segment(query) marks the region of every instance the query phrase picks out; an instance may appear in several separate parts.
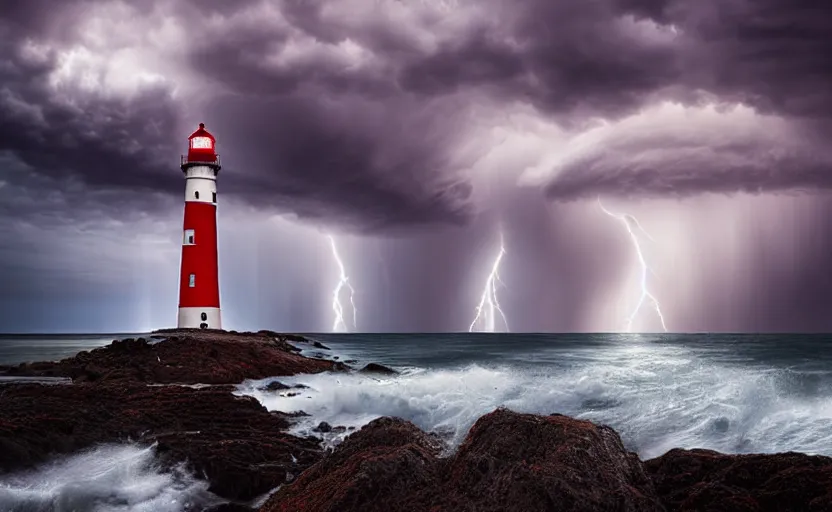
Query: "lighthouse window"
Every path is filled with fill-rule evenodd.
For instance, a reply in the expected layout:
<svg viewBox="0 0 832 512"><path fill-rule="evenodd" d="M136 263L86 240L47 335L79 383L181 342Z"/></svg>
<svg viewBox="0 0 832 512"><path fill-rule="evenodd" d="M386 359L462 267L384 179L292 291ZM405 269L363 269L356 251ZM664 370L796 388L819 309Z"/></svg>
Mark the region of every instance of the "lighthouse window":
<svg viewBox="0 0 832 512"><path fill-rule="evenodd" d="M185 245L194 245L195 243L195 231L192 229L187 229L189 230L185 230L184 234L183 243Z"/></svg>
<svg viewBox="0 0 832 512"><path fill-rule="evenodd" d="M195 287L195 274L190 274L189 277L189 287Z"/></svg>
<svg viewBox="0 0 832 512"><path fill-rule="evenodd" d="M216 203L217 201L217 194L218 193L214 192L212 194L212 202Z"/></svg>
<svg viewBox="0 0 832 512"><path fill-rule="evenodd" d="M197 191L194 192L195 199L199 199L199 192Z"/></svg>
<svg viewBox="0 0 832 512"><path fill-rule="evenodd" d="M211 141L208 137L194 137L191 142L191 147L195 149L208 149L212 148Z"/></svg>
<svg viewBox="0 0 832 512"><path fill-rule="evenodd" d="M207 321L207 314L206 312L202 312L201 315L201 320L203 321Z"/></svg>

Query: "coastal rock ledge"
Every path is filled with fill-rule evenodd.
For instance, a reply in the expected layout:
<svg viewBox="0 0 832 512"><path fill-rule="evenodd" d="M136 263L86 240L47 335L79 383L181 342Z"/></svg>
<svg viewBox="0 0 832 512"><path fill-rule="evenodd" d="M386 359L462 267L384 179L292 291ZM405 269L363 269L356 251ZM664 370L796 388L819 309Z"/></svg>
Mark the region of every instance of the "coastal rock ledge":
<svg viewBox="0 0 832 512"><path fill-rule="evenodd" d="M454 456L441 459L442 445L408 421L391 418L377 419L346 439L332 454L310 468L292 484L283 487L261 508L261 512L338 511L399 512L461 512L598 511L647 512L664 510L636 455L625 450L619 437L612 429L559 415L540 416L499 409L478 419Z"/></svg>
<svg viewBox="0 0 832 512"><path fill-rule="evenodd" d="M33 362L5 368L4 377L71 378L71 384L23 383L6 382L0 386L0 474L33 468L60 455L76 452L101 443L136 442L155 446L156 453L165 466L186 463L190 470L210 482L210 491L227 500L248 502L285 483L324 455L319 438L298 438L285 432L291 426L288 417L269 411L253 398L234 395L234 384L250 379L350 369L340 363L302 357L283 335L269 332L249 333L175 330L159 335L157 340L135 339L115 340L109 345L55 362Z"/></svg>
<svg viewBox="0 0 832 512"><path fill-rule="evenodd" d="M335 451L306 470L294 483L284 486L261 507L261 512L588 512L598 511L621 512L765 512L832 511L832 458L794 453L762 455L728 455L706 450L673 450L660 457L643 462L634 454L626 451L617 433L610 428L556 414L541 416L500 409L479 418L455 454L443 459L442 448L435 439L405 420L385 417L375 420L345 440Z"/></svg>

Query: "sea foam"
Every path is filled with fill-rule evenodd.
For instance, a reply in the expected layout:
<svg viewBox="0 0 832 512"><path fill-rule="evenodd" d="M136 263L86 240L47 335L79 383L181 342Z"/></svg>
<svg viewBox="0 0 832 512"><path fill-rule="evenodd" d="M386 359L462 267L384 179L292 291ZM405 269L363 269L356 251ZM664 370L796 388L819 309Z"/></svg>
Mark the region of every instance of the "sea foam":
<svg viewBox="0 0 832 512"><path fill-rule="evenodd" d="M238 393L253 396L269 409L287 412L302 410L312 416L299 418L292 431L301 435L322 435L312 430L320 422L358 428L379 416L397 416L411 421L424 430L443 434L453 447L460 443L476 419L502 405L519 412L543 414L560 413L612 426L620 433L626 445L645 459L660 455L673 447L707 448L729 453L776 452L791 450L832 455L832 395L823 385L820 389L811 375L785 370L709 361L676 346L630 344L589 357L576 357L571 364L557 366L510 364L485 365L467 364L445 369L411 369L391 378L351 373L325 373L245 382L238 387ZM273 379L289 385L304 384L310 388L276 392L259 389ZM348 432L323 434L326 444L337 445Z"/></svg>
<svg viewBox="0 0 832 512"><path fill-rule="evenodd" d="M176 512L200 510L205 506L222 502L208 490L208 483L195 478L180 466L167 471L163 470L156 460L153 446L142 447L130 444L101 446L57 459L34 470L0 476L0 510L7 512L75 512L79 511L102 512Z"/></svg>

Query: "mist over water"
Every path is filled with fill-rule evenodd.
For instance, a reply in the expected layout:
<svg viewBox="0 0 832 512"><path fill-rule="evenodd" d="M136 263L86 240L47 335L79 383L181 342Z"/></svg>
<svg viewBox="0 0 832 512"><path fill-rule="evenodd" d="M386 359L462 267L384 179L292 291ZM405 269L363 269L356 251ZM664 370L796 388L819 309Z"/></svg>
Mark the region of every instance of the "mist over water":
<svg viewBox="0 0 832 512"><path fill-rule="evenodd" d="M832 456L832 361L826 353L831 341L825 336L629 335L457 335L367 335L313 336L332 347L341 359L358 358L357 366L374 360L404 371L394 378L364 375L322 374L248 382L239 387L241 393L252 395L270 409L285 411L302 410L312 415L297 422L295 432L307 435L319 422L358 427L381 415L398 416L412 421L422 429L442 433L455 446L460 443L475 420L501 405L522 412L545 414L560 413L612 426L620 433L626 445L645 459L660 455L674 447L707 448L730 453L761 453L793 450ZM257 390L268 380L311 386L297 395ZM329 434L326 441L337 444L343 435Z"/></svg>
<svg viewBox="0 0 832 512"><path fill-rule="evenodd" d="M197 479L180 467L164 471L155 460L154 447L140 447L133 445L103 445L96 448L58 459L32 471L0 476L0 509L4 512L178 512L198 510L203 506L222 502L216 496L208 492L208 483Z"/></svg>

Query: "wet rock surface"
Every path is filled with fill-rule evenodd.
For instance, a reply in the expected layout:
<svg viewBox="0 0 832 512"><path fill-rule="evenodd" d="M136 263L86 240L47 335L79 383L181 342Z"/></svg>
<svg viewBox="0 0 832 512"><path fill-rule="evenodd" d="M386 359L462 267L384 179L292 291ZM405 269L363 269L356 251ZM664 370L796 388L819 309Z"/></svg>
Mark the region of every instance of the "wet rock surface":
<svg viewBox="0 0 832 512"><path fill-rule="evenodd" d="M306 413L273 414L251 397L234 396L235 384L250 378L336 370L335 364L301 357L283 340L272 333L241 334L177 331L166 333L164 341L125 340L57 362L23 364L8 368L6 376L72 377L73 383L61 386L25 383L6 384L0 390L0 473L27 469L60 454L68 454L100 443L131 442L155 444L157 454L165 464L186 462L192 471L210 481L210 490L223 498L246 502L290 480L324 455L317 438L299 438L285 433L293 418Z"/></svg>
<svg viewBox="0 0 832 512"><path fill-rule="evenodd" d="M728 455L706 450L672 450L663 456L643 462L624 448L618 435L610 428L560 415L536 416L499 409L479 419L455 454L443 459L441 442L404 420L392 418L377 419L350 436L330 454L304 472L294 483L284 486L263 505L260 512L349 512L358 511L439 512L616 511L651 512L746 511L750 512L801 511L817 512L832 510L832 458L792 453L761 455Z"/></svg>
<svg viewBox="0 0 832 512"><path fill-rule="evenodd" d="M664 510L637 457L625 450L618 436L612 429L562 416L536 416L500 409L479 419L455 455L447 459L440 458L443 448L442 442L402 419L384 418L375 420L348 438L329 456L310 468L293 483L282 488L260 509L265 512L314 511L486 511L593 511L606 510L644 512Z"/></svg>
<svg viewBox="0 0 832 512"><path fill-rule="evenodd" d="M296 438L283 432L289 424L284 418L270 413L253 398L233 396L231 386L194 389L178 386L150 387L139 385L121 385L80 384L69 386L27 385L6 387L0 399L4 416L0 424L0 471L10 471L33 466L58 453L69 453L98 443L135 441L156 444L156 451L163 461L173 463L187 461L194 474L204 475L211 484L210 490L225 498L247 500L269 491L286 480L287 473L297 473L318 460L322 452L317 440Z"/></svg>
<svg viewBox="0 0 832 512"><path fill-rule="evenodd" d="M367 374L384 375L388 376L393 375L398 375L399 372L383 365L375 363L369 363L360 370L359 369L359 373Z"/></svg>
<svg viewBox="0 0 832 512"><path fill-rule="evenodd" d="M400 419L379 418L349 437L329 456L305 472L293 483L283 487L268 499L260 510L267 512L330 511L382 511L427 510L425 501L419 502L411 501L417 498L423 499L428 492L442 477L439 456L442 446L411 423Z"/></svg>
<svg viewBox="0 0 832 512"><path fill-rule="evenodd" d="M260 388L260 390L265 391L280 391L294 389L309 389L309 387L303 384L287 385L282 383L278 381L273 381Z"/></svg>
<svg viewBox="0 0 832 512"><path fill-rule="evenodd" d="M87 352L83 351L73 357L56 362L26 363L6 369L5 375L12 376L64 377L87 382L125 380L153 383L212 384L237 384L244 380L327 371L342 371L348 369L344 364L308 358L296 354L294 348L283 337L257 333L232 334L214 331L181 330L166 332L164 341L154 342L142 338L113 341L110 345Z"/></svg>
<svg viewBox="0 0 832 512"><path fill-rule="evenodd" d="M708 450L693 450L673 449L664 455L644 462L644 466L669 512L720 511L776 512L804 511L815 512L832 510L832 458L793 453L741 455L728 455Z"/></svg>

